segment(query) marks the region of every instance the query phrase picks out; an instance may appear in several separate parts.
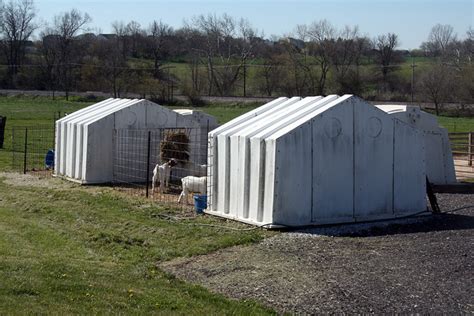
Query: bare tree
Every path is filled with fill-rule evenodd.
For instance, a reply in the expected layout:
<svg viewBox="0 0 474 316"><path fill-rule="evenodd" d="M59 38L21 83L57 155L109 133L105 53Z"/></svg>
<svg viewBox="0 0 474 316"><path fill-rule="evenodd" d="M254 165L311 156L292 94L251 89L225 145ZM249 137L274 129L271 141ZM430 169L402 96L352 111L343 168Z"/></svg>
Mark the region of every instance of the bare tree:
<svg viewBox="0 0 474 316"><path fill-rule="evenodd" d="M73 59L77 58L78 54L74 52L74 41L79 31L83 30L84 26L92 20L87 13L82 14L79 10L73 9L71 11L63 13L54 17L54 24L49 34L54 34L58 36L58 45L60 65L60 77L65 91L66 99L68 99L72 78L72 73L73 67L72 63Z"/></svg>
<svg viewBox="0 0 474 316"><path fill-rule="evenodd" d="M471 26L466 33L467 38L466 38L465 42L467 43L467 50L471 56L474 56L474 30Z"/></svg>
<svg viewBox="0 0 474 316"><path fill-rule="evenodd" d="M472 67L472 63L474 60L474 31L471 27L467 30L466 34L466 38L462 41L455 43L456 48L458 57L457 59L465 65L462 66L468 66ZM463 68L461 65L459 68Z"/></svg>
<svg viewBox="0 0 474 316"><path fill-rule="evenodd" d="M324 95L325 93L327 77L332 63L331 60L331 56L334 56L336 29L326 20L322 20L317 22L313 22L308 29L308 36L311 42L310 49L310 55L316 57L319 67L318 94Z"/></svg>
<svg viewBox="0 0 474 316"><path fill-rule="evenodd" d="M425 72L421 77L421 88L424 94L430 101L434 103L435 107L436 115L439 115L439 110L443 103L449 100L452 94L453 88L453 73L451 69L445 65L441 64L436 64Z"/></svg>
<svg viewBox="0 0 474 316"><path fill-rule="evenodd" d="M149 47L153 58L154 64L154 68L153 77L156 79L160 79L162 76L161 72L162 60L164 56L164 48L166 37L172 33L172 28L168 25L160 21L153 21L149 27L148 40Z"/></svg>
<svg viewBox="0 0 474 316"><path fill-rule="evenodd" d="M387 77L388 73L392 70L392 64L396 57L395 49L399 46L398 36L393 33L387 33L389 34L379 35L374 41L374 45L377 55L377 60L381 67L381 71L384 84L387 82Z"/></svg>
<svg viewBox="0 0 474 316"><path fill-rule="evenodd" d="M117 38L116 44L118 45L122 54L123 58L126 58L128 53L127 29L127 27L123 21L116 21L112 23L112 26L113 32Z"/></svg>
<svg viewBox="0 0 474 316"><path fill-rule="evenodd" d="M276 56L272 55L266 58L265 57L263 64L257 69L256 76L258 80L259 89L268 96L272 96L273 93L281 83L282 79L282 66L280 61Z"/></svg>
<svg viewBox="0 0 474 316"><path fill-rule="evenodd" d="M456 41L457 36L454 32L454 28L450 25L435 24L437 25L433 26L429 34L427 42L422 43L422 48L427 51L434 56L444 56L448 55L448 51L450 50L450 46Z"/></svg>
<svg viewBox="0 0 474 316"><path fill-rule="evenodd" d="M210 15L201 15L193 18L191 27L197 31L204 37L205 43L202 47L194 47L194 49L202 53L204 57L204 62L207 66L209 86L209 95L212 94L212 88L214 87L219 95L228 95L234 87L234 85L239 78L244 67L253 50L256 31L247 20L243 19L238 20L224 13L222 16Z"/></svg>
<svg viewBox="0 0 474 316"><path fill-rule="evenodd" d="M131 53L132 57L138 58L139 56L138 51L139 53L139 46L143 37L144 33L139 23L135 21L132 21L127 24L126 29L127 34L129 39L130 39L130 45Z"/></svg>
<svg viewBox="0 0 474 316"><path fill-rule="evenodd" d="M331 62L334 69L334 79L338 84L340 93L360 93L361 89L360 68L362 56L367 53L370 47L370 40L367 38L359 34L359 30L357 26L351 27L346 25L342 30L337 33L337 38L334 43L334 49L332 49Z"/></svg>
<svg viewBox="0 0 474 316"><path fill-rule="evenodd" d="M57 84L59 76L60 53L59 44L59 36L55 34L51 34L51 28L47 28L42 31L40 35L41 41L39 45L42 57L41 62L41 66L47 81L47 86L49 90L53 92L53 100L55 97L55 92L57 88Z"/></svg>
<svg viewBox="0 0 474 316"><path fill-rule="evenodd" d="M466 63L459 73L457 77L455 90L457 101L461 103L461 107L464 111L466 104L474 104L474 64Z"/></svg>
<svg viewBox="0 0 474 316"><path fill-rule="evenodd" d="M290 42L287 41L282 43L285 49L286 54L282 60L282 64L286 70L286 77L285 83L282 87L284 92L289 95L291 94L302 95L311 94L314 89L316 80L316 76L313 71L315 67L309 60L306 51L303 51Z"/></svg>
<svg viewBox="0 0 474 316"><path fill-rule="evenodd" d="M120 38L116 37L102 43L99 48L98 55L103 70L102 75L110 88L111 88L114 98L120 97L122 92L124 89L124 84L123 79L124 75L128 69L125 57L124 59L122 48L120 44Z"/></svg>
<svg viewBox="0 0 474 316"><path fill-rule="evenodd" d="M27 0L15 1L11 0L6 4L0 3L0 31L2 35L2 46L8 65L8 77L11 86L14 86L14 79L23 61L25 54L25 47L27 41L38 26L34 23L35 13L35 9L32 0Z"/></svg>

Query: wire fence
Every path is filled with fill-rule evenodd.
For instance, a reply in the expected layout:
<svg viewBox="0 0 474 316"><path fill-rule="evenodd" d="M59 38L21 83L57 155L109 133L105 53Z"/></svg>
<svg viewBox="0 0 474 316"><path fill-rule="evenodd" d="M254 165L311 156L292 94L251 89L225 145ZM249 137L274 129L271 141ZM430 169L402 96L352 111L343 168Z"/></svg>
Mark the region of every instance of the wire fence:
<svg viewBox="0 0 474 316"><path fill-rule="evenodd" d="M11 133L12 146L11 150L12 154L12 169L17 172L26 174L27 173L34 173L41 176L51 176L54 169L54 157L55 135L55 129L51 126L41 126L31 127L33 126L23 127L17 126L12 128Z"/></svg>
<svg viewBox="0 0 474 316"><path fill-rule="evenodd" d="M113 186L117 189L138 196L146 197L163 204L172 205L183 210L191 210L193 206L193 196L200 195L196 198L202 203L207 203L207 176L208 172L207 159L208 144L207 139L208 128L166 128L168 129L138 130L121 129L114 131L113 174Z"/></svg>

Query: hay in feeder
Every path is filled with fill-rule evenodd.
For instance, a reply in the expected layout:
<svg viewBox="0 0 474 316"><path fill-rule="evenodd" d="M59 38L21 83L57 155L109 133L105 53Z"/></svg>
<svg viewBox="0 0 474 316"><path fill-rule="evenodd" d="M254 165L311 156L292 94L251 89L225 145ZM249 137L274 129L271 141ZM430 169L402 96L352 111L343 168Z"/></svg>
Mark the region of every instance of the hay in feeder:
<svg viewBox="0 0 474 316"><path fill-rule="evenodd" d="M160 145L160 150L161 162L163 163L168 162L172 158L176 159L179 162L185 162L189 161L189 138L188 134L186 130L166 130L165 133L164 138Z"/></svg>

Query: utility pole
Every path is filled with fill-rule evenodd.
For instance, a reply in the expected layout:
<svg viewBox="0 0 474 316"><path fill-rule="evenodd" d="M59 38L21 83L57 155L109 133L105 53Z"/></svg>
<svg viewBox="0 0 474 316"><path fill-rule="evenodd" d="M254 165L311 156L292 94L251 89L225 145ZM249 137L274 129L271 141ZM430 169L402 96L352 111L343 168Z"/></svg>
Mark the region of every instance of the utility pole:
<svg viewBox="0 0 474 316"><path fill-rule="evenodd" d="M414 61L414 57L412 57L412 63L411 67L412 69L411 86L411 101L413 104L414 100L414 92L415 86L414 88L415 83L415 79L414 74L415 68L416 66Z"/></svg>

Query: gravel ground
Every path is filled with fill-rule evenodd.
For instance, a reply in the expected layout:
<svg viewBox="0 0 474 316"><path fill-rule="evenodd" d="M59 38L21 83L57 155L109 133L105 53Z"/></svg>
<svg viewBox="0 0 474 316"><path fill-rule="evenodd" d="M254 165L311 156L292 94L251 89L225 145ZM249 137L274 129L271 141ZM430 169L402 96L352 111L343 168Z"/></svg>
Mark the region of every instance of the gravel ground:
<svg viewBox="0 0 474 316"><path fill-rule="evenodd" d="M470 208L453 213L387 222L307 229L279 234L256 245L230 248L203 256L179 259L161 264L162 268L182 279L199 284L232 298L256 300L280 312L305 313L474 313L473 275L474 209ZM447 211L474 204L474 195L460 195L438 194L441 211Z"/></svg>

